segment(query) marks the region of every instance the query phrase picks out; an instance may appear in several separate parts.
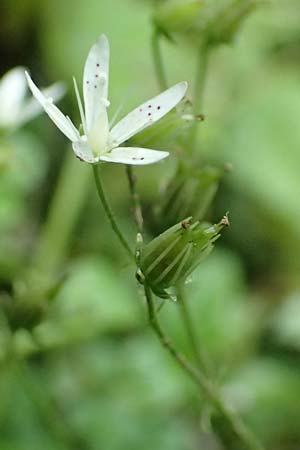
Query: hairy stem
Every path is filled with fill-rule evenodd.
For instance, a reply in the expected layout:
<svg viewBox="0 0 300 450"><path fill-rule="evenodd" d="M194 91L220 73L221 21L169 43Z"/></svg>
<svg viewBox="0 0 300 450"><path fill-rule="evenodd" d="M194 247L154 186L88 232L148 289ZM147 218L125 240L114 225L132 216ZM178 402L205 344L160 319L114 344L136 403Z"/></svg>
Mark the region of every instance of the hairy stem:
<svg viewBox="0 0 300 450"><path fill-rule="evenodd" d="M119 240L124 249L126 250L130 258L134 260L134 255L130 247L122 233L117 223L112 210L107 200L106 196L104 192L102 183L99 171L97 165L92 165L93 172L96 186L98 194L108 219L112 228Z"/></svg>
<svg viewBox="0 0 300 450"><path fill-rule="evenodd" d="M136 185L136 177L133 171L133 167L131 165L127 165L126 168L126 172L128 180L131 195L133 207L133 214L135 222L137 227L137 231L142 234L143 230L143 216L142 211L139 194L138 193Z"/></svg>
<svg viewBox="0 0 300 450"><path fill-rule="evenodd" d="M153 301L151 289L146 283L144 287L149 321L152 328L162 344L177 363L201 389L223 417L227 420L235 434L247 450L263 450L262 446L258 441L255 436L247 427L240 417L226 404L221 394L213 383L200 371L195 368L182 354L178 352L164 332L158 320Z"/></svg>
<svg viewBox="0 0 300 450"><path fill-rule="evenodd" d="M168 87L165 70L164 67L163 62L160 45L160 38L161 34L157 28L155 28L153 32L152 39L152 52L155 70L160 89L164 90Z"/></svg>

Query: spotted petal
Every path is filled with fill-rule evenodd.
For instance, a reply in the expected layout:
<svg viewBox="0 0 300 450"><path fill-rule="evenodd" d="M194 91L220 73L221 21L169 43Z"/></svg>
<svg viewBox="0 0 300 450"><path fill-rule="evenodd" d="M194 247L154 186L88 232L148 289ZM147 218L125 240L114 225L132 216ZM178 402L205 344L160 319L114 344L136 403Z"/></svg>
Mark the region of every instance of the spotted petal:
<svg viewBox="0 0 300 450"><path fill-rule="evenodd" d="M26 76L29 87L32 93L36 99L41 105L45 111L55 124L60 130L66 136L73 142L78 141L80 137L79 133L69 118L62 113L53 103L53 99L50 97L46 97L34 83L26 71Z"/></svg>
<svg viewBox="0 0 300 450"><path fill-rule="evenodd" d="M18 115L22 105L23 100L25 96L26 90L26 80L24 74L24 68L20 67L16 67L5 74L2 78L0 82L0 103L1 107L0 112L0 124L3 126L9 126L14 123Z"/></svg>
<svg viewBox="0 0 300 450"><path fill-rule="evenodd" d="M169 154L168 152L160 151L149 149L134 147L119 147L114 149L108 153L100 156L100 160L108 162L119 163L123 164L136 165L146 165L155 163L167 157Z"/></svg>
<svg viewBox="0 0 300 450"><path fill-rule="evenodd" d="M110 148L113 148L124 142L134 135L153 124L169 112L172 108L176 106L186 93L187 87L187 82L180 82L162 93L141 105L127 115L111 129L109 142Z"/></svg>
<svg viewBox="0 0 300 450"><path fill-rule="evenodd" d="M108 90L109 64L109 44L105 35L101 35L91 49L89 53L85 64L83 82L83 89L85 110L87 127L87 131L89 132L93 126L94 122L97 121L99 114L106 108L108 104L107 100Z"/></svg>

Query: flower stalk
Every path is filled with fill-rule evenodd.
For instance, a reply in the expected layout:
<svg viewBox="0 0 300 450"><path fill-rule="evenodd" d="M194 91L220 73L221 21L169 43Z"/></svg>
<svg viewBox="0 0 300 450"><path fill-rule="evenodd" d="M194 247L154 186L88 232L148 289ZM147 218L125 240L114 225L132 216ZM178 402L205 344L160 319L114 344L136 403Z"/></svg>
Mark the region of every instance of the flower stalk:
<svg viewBox="0 0 300 450"><path fill-rule="evenodd" d="M134 254L131 249L119 227L114 216L114 214L108 202L104 191L100 174L97 166L93 164L92 168L96 186L98 195L100 199L108 219L113 230L120 242L123 247L126 251L130 258L131 259L135 260Z"/></svg>
<svg viewBox="0 0 300 450"><path fill-rule="evenodd" d="M138 233L142 234L143 230L143 216L139 193L138 193L136 185L137 180L135 175L133 171L133 167L127 164L126 169L126 173L128 180L132 201L133 214L134 218L137 228Z"/></svg>
<svg viewBox="0 0 300 450"><path fill-rule="evenodd" d="M160 89L166 89L168 85L164 66L161 52L160 43L160 38L161 34L157 27L155 27L154 32L153 30L151 45L152 43L152 52L155 70L157 79Z"/></svg>
<svg viewBox="0 0 300 450"><path fill-rule="evenodd" d="M157 315L153 300L151 288L145 283L144 286L144 290L146 301L149 323L159 340L161 344L169 353L176 362L205 394L218 411L229 423L234 433L247 450L264 450L262 445L236 412L227 405L217 387L200 371L195 368L181 353L177 351L170 340L165 333L160 324Z"/></svg>
<svg viewBox="0 0 300 450"><path fill-rule="evenodd" d="M193 95L194 113L198 115L203 106L203 98L208 67L209 55L209 45L204 38L199 45L198 51L196 73L194 87L194 97ZM193 148L197 135L197 124L193 124L195 125L191 128L189 145Z"/></svg>

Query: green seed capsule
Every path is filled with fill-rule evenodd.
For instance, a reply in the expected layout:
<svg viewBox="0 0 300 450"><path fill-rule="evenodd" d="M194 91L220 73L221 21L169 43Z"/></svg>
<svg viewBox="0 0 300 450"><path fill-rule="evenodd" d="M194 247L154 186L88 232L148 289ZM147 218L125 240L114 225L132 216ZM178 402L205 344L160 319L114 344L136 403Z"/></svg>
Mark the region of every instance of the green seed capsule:
<svg viewBox="0 0 300 450"><path fill-rule="evenodd" d="M140 268L138 272L138 280L142 283L147 282L155 294L163 298L170 297L166 290L176 285L179 281L184 281L205 257L212 251L214 242L219 238L221 229L229 223L226 215L217 225L200 224L198 221L193 223L192 218L188 218L170 228L153 240L143 248L140 260Z"/></svg>

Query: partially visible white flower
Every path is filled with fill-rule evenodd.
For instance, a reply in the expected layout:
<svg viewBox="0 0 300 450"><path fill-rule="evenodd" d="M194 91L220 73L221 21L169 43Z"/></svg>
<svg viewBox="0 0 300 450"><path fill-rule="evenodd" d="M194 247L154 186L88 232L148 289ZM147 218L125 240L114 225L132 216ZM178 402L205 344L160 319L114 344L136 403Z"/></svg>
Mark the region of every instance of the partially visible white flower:
<svg viewBox="0 0 300 450"><path fill-rule="evenodd" d="M0 80L0 128L6 129L17 128L33 118L40 113L42 109L32 98L26 100L27 85L23 67L17 67L8 71ZM44 94L58 100L63 96L65 89L61 83L57 83L43 90Z"/></svg>
<svg viewBox="0 0 300 450"><path fill-rule="evenodd" d="M151 125L162 117L178 104L185 94L187 89L187 82L180 82L152 99L141 105L128 114L118 123L110 128L107 111L109 105L108 96L109 61L109 44L105 35L101 35L90 51L85 64L83 82L84 109L81 102L76 82L74 79L75 88L84 134L80 134L79 130L75 127L69 117L64 115L53 103L53 99L44 95L33 82L28 73L26 73L28 84L34 96L42 106L46 112L56 125L71 141L74 152L79 159L93 164L102 161L136 165L152 164L168 156L167 152L135 147L125 147L120 145L139 132Z"/></svg>

